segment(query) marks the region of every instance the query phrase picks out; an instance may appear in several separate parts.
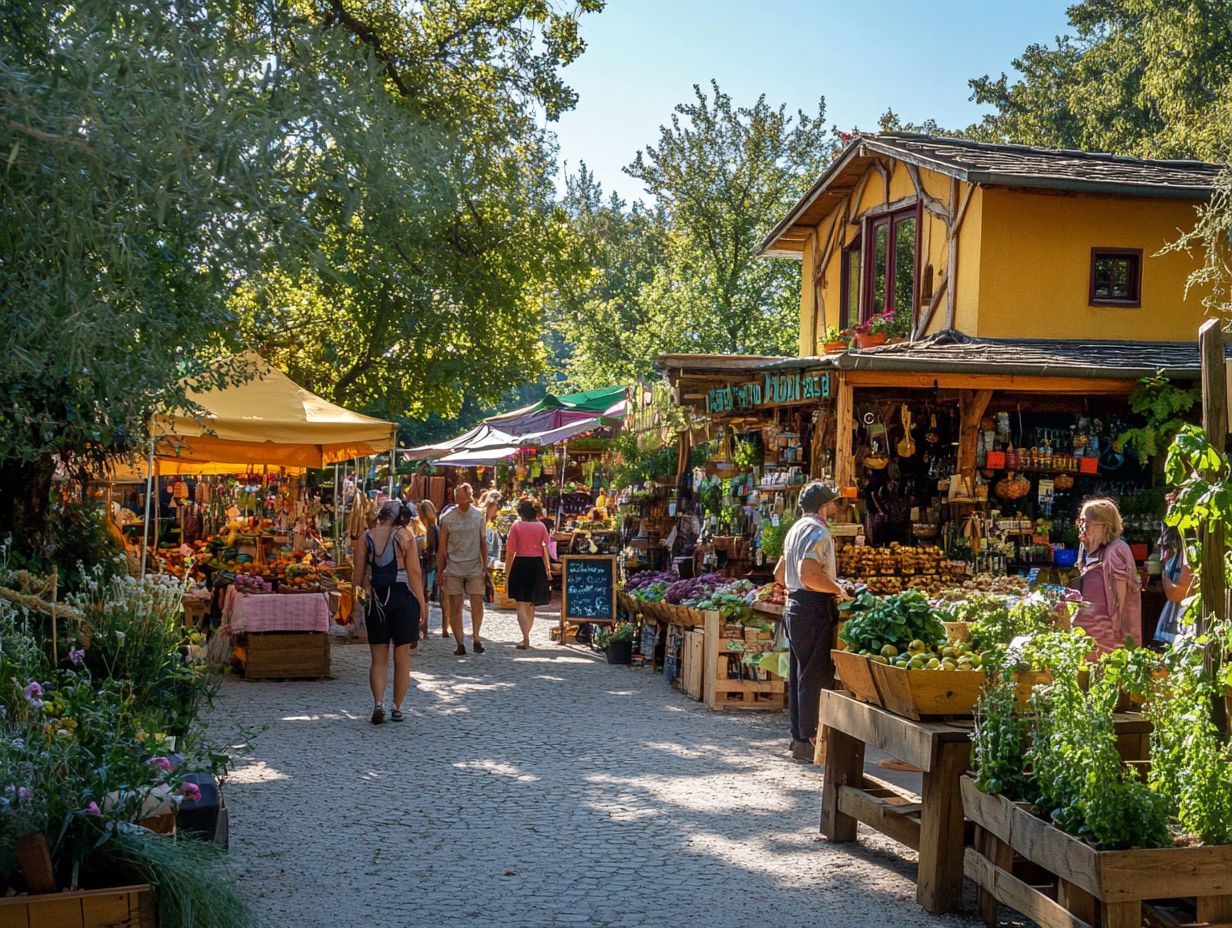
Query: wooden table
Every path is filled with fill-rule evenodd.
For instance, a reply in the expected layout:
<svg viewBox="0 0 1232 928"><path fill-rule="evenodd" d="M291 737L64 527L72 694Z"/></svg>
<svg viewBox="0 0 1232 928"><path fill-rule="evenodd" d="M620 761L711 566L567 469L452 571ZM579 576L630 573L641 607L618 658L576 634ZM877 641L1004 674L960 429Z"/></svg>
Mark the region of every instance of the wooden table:
<svg viewBox="0 0 1232 928"><path fill-rule="evenodd" d="M964 820L959 781L969 766L971 722L914 721L858 701L844 691L821 691L819 723L827 746L822 795L821 833L833 842L856 841L858 821L919 852L917 902L931 913L956 911L960 902L964 864ZM918 797L864 772L865 747L872 746L923 771L922 796Z"/></svg>
<svg viewBox="0 0 1232 928"><path fill-rule="evenodd" d="M959 784L970 763L972 719L914 721L859 701L845 691L821 691L818 720L826 746L821 815L821 834L835 843L856 841L858 821L919 852L917 900L927 911L940 914L958 909L964 872L965 821ZM922 792L919 797L863 771L865 751L869 745L922 770ZM1138 713L1117 713L1114 718L1122 760L1143 760L1148 756L1150 724Z"/></svg>

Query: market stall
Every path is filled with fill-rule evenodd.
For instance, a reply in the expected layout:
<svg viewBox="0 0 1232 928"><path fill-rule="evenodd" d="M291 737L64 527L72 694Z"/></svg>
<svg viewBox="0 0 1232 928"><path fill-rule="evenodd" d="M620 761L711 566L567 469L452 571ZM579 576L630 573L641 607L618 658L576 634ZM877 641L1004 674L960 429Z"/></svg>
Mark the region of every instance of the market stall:
<svg viewBox="0 0 1232 928"><path fill-rule="evenodd" d="M327 676L330 609L343 618L353 610L348 570L338 571L320 523L325 512L320 493L308 494L302 471L393 449L396 424L347 411L314 395L252 353L220 362L211 376L188 384L187 397L197 408L197 415L168 414L154 419L149 457L145 463L147 525L161 474L199 475L194 485L181 478L169 485L181 519L196 523L193 531L182 528L177 547L153 549L159 568L178 575L195 574L212 592L212 600L236 646L233 655L248 677ZM329 512L337 523L347 487L336 472ZM363 515L367 509L353 483L349 486L353 515Z"/></svg>

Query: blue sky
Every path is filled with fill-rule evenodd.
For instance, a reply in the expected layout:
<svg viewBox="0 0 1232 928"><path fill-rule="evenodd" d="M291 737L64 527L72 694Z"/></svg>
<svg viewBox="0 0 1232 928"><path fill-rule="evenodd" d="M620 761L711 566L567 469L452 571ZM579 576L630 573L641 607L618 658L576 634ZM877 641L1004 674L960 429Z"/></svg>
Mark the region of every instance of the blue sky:
<svg viewBox="0 0 1232 928"><path fill-rule="evenodd" d="M610 0L605 11L581 20L588 51L563 73L581 97L578 106L556 124L562 162L572 171L584 159L605 186L628 198L644 197L640 184L620 171L639 149L654 143L676 104L691 97L693 83L707 85L713 77L737 104L753 102L763 92L769 102L815 113L817 96L825 96L827 122L843 128L875 129L878 116L891 107L907 122L935 118L941 126L964 127L979 118L982 109L969 100L968 79L1009 70L1011 60L1033 41L1052 45L1057 35L1068 31L1064 12L1071 0L943 0L939 3L905 0L826 0L737 2L732 0Z"/></svg>

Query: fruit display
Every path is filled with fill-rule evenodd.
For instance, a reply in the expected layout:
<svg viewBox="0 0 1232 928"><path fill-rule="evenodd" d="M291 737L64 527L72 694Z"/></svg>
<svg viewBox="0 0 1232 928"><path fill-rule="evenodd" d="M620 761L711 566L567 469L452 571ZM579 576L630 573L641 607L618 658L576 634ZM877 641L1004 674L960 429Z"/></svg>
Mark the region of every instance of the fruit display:
<svg viewBox="0 0 1232 928"><path fill-rule="evenodd" d="M934 546L904 546L896 542L885 548L854 545L848 545L840 551L837 561L840 576L862 581L869 591L878 595L892 595L911 588L931 595L956 583L966 569L965 562L948 561L941 548Z"/></svg>
<svg viewBox="0 0 1232 928"><path fill-rule="evenodd" d="M771 582L755 589L746 597L746 601L755 606L759 604L782 607L786 604L786 588L777 583Z"/></svg>
<svg viewBox="0 0 1232 928"><path fill-rule="evenodd" d="M976 651L966 640L931 646L922 639L913 639L903 651L891 644L883 645L877 654L864 650L855 652L875 662L906 669L919 670L976 671L983 669L983 653Z"/></svg>

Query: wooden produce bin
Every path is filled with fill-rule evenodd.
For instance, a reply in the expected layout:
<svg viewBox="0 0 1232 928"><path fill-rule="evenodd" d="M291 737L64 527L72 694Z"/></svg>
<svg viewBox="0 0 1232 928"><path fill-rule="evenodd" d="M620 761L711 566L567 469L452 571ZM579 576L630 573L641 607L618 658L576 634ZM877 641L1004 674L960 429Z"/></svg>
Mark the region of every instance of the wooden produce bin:
<svg viewBox="0 0 1232 928"><path fill-rule="evenodd" d="M977 884L980 910L986 924L996 926L998 901L1021 913L1044 928L1138 928L1145 924L1163 926L1194 923L1188 914L1182 921L1172 916L1162 901L1194 898L1196 924L1225 925L1232 922L1232 845L1101 851L1032 814L1025 805L980 792L971 777L963 777L961 786L964 814L976 824L976 846L965 851L966 874ZM1028 877L1015 872L1016 854L1051 875L1051 884L1042 889L1038 869Z"/></svg>
<svg viewBox="0 0 1232 928"><path fill-rule="evenodd" d="M723 636L723 617L716 611L707 611L703 614L704 644L703 694L706 705L713 709L736 709L770 711L783 711L786 706L786 680L779 675L761 671L766 679L758 680L729 679L727 669L727 657L731 655L744 656L746 641Z"/></svg>
<svg viewBox="0 0 1232 928"><path fill-rule="evenodd" d="M832 654L838 676L845 687L860 701L886 708L898 715L917 720L928 717L964 717L972 715L986 680L986 674L980 671L920 670L902 668L880 663L848 651L834 650Z"/></svg>
<svg viewBox="0 0 1232 928"><path fill-rule="evenodd" d="M148 884L97 890L64 892L0 898L0 928L157 928L157 914L153 889Z"/></svg>
<svg viewBox="0 0 1232 928"><path fill-rule="evenodd" d="M233 657L239 664L245 679L320 679L330 675L330 643L328 634L319 632L263 632L243 634L233 653Z"/></svg>

